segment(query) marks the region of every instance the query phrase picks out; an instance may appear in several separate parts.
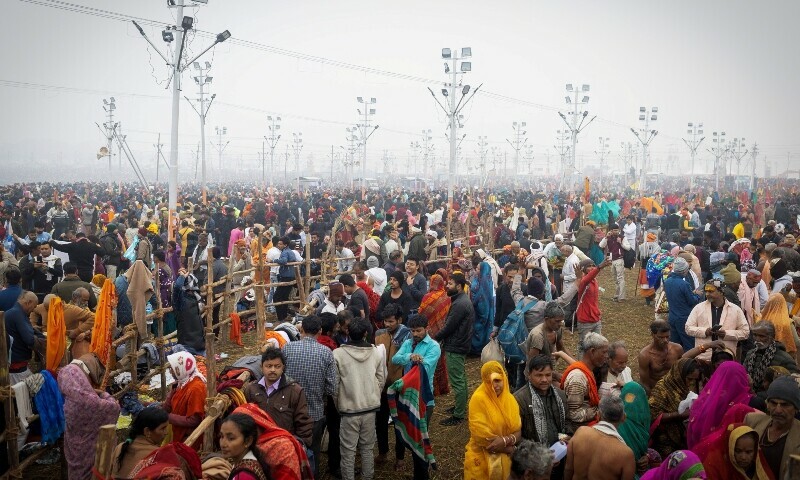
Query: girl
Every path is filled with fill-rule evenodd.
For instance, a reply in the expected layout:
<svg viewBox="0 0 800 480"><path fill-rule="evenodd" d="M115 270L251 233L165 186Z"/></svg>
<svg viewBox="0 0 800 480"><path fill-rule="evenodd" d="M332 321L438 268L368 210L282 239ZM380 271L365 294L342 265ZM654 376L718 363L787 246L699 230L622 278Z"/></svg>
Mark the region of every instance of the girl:
<svg viewBox="0 0 800 480"><path fill-rule="evenodd" d="M129 478L132 471L136 464L155 450L159 448L167 433L169 415L160 406L151 406L142 410L133 420L127 440L117 445L113 455L114 461L111 474L113 478Z"/></svg>

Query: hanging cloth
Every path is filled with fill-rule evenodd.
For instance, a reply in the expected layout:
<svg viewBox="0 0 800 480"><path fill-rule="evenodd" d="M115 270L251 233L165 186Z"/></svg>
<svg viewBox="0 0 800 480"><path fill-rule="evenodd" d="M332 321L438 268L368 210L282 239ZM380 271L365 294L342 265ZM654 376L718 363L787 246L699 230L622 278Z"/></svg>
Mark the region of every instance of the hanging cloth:
<svg viewBox="0 0 800 480"><path fill-rule="evenodd" d="M52 297L48 310L47 322L46 361L46 369L54 374L58 368L64 356L66 349L66 331L64 317L64 309L62 299L56 295Z"/></svg>

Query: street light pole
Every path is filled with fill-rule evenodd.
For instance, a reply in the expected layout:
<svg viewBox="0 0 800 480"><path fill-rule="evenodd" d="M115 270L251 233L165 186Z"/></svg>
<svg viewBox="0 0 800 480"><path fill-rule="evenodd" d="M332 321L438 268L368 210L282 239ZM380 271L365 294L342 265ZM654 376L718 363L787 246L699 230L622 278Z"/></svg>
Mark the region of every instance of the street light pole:
<svg viewBox="0 0 800 480"><path fill-rule="evenodd" d="M604 167L604 160L606 155L609 154L610 145L608 142L611 140L607 137L599 137L599 151L594 152L599 156L600 160L600 176L599 185L601 189L603 185Z"/></svg>
<svg viewBox="0 0 800 480"><path fill-rule="evenodd" d="M295 159L295 163L297 171L297 178L296 183L298 196L300 193L300 152L302 151L303 145L302 132L298 132L293 134L293 148Z"/></svg>
<svg viewBox="0 0 800 480"><path fill-rule="evenodd" d="M207 75L208 71L211 67L210 63L206 61L202 66L199 62L193 62L193 67L198 71L198 75L194 77L195 82L199 88L199 96L198 103L199 109L195 106L189 98L185 97L186 99L198 115L200 119L201 133L201 183L202 201L204 205L207 204L207 181L206 158L205 151L206 147L205 134L205 127L207 114L217 94L213 94L208 102L205 97L205 86L213 81L213 77Z"/></svg>
<svg viewBox="0 0 800 480"><path fill-rule="evenodd" d="M589 97L590 85L584 84L579 88L570 83L565 86L568 95L565 96L566 103L572 107L572 111L567 113L572 117L571 122L567 120L566 115L561 112L557 112L569 129L571 137L571 158L569 164L562 171L561 179L558 190L562 190L567 180L567 174L571 177L576 170L577 166L577 157L576 153L577 139L578 134L590 124L597 116L593 116L587 123L588 110L582 110L583 106L589 103Z"/></svg>
<svg viewBox="0 0 800 480"><path fill-rule="evenodd" d="M515 152L513 168L513 173L515 177L518 173L519 165L520 151L527 141L526 137L523 141L522 136L528 132L521 130L526 126L526 122L523 121L519 123L515 121L512 124L512 128L515 132L513 141L506 139L507 142L511 145Z"/></svg>
<svg viewBox="0 0 800 480"><path fill-rule="evenodd" d="M647 107L640 107L639 121L644 122L644 127L637 131L631 127L631 130L642 145L642 167L640 172L639 191L644 193L646 188L646 178L648 167L648 147L659 131L649 128L649 121L657 121L658 107L653 107L648 110Z"/></svg>
<svg viewBox="0 0 800 480"><path fill-rule="evenodd" d="M270 167L271 171L270 184L270 194L272 194L274 173L274 154L276 146L282 135L276 133L280 128L281 117L276 117L268 116L267 119L271 124L269 125L270 135L269 137L264 137L267 141L270 147ZM262 183L264 180L262 177Z"/></svg>
<svg viewBox="0 0 800 480"><path fill-rule="evenodd" d="M726 132L718 132L714 131L712 136L714 145L711 149L707 149L715 158L714 168L715 176L715 190L719 191L719 174L720 160L727 150L724 147Z"/></svg>
<svg viewBox="0 0 800 480"><path fill-rule="evenodd" d="M358 113L363 116L363 123L357 125L361 136L362 158L362 169L361 182L362 200L364 200L366 195L366 183L367 143L368 140L379 127L378 125L372 126L370 122L371 117L376 114L376 109L370 106L376 104L376 98L374 97L367 99L363 97L357 97L358 103L363 105L363 113L360 108L357 109Z"/></svg>
<svg viewBox="0 0 800 480"><path fill-rule="evenodd" d="M754 143L752 148L750 152L751 154L751 161L752 165L750 179L750 189L751 193L755 191L755 177L756 163L758 152L758 148L757 143Z"/></svg>
<svg viewBox="0 0 800 480"><path fill-rule="evenodd" d="M109 181L111 181L113 146L113 140L115 127L119 125L113 122L114 111L116 108L114 96L104 100L104 107L107 117L107 121L103 123L106 134L108 154Z"/></svg>
<svg viewBox="0 0 800 480"><path fill-rule="evenodd" d="M705 137L697 138L699 136L703 135L703 122L696 124L689 121L687 133L690 136L690 140L682 139L689 148L691 153L690 185L690 190L693 190L694 186L694 171L696 155L697 150Z"/></svg>
<svg viewBox="0 0 800 480"><path fill-rule="evenodd" d="M217 146L212 143L218 151L218 167L220 174L220 178L222 178L222 170L223 172L222 164L223 152L231 141L226 141L223 145L222 140L223 136L227 135L227 127L223 126L223 127L215 126L215 131L218 137L218 142Z"/></svg>

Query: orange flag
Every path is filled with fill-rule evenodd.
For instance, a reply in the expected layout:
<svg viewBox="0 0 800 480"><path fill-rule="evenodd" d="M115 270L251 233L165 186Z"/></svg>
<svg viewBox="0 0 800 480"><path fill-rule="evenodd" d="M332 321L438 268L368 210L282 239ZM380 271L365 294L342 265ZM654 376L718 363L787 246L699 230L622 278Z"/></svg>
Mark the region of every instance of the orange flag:
<svg viewBox="0 0 800 480"><path fill-rule="evenodd" d="M64 356L66 348L66 331L64 319L64 310L62 301L60 297L55 296L51 299L48 311L47 324L46 359L46 369L54 374L58 368Z"/></svg>

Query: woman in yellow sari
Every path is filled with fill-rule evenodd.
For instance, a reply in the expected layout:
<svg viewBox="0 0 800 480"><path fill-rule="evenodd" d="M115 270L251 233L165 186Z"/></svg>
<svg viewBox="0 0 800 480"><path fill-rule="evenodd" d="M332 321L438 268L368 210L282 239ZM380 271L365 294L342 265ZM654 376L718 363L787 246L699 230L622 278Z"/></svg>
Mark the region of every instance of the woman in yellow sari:
<svg viewBox="0 0 800 480"><path fill-rule="evenodd" d="M470 439L466 447L464 466L464 479L469 480L505 480L509 477L511 465L511 455L516 449L516 444L521 438L521 419L517 402L509 390L508 380L502 365L494 360L483 365L481 369L482 382L470 398L468 415L470 434Z"/></svg>
<svg viewBox="0 0 800 480"><path fill-rule="evenodd" d="M794 357L797 353L797 334L792 321L789 315L787 302L781 293L772 293L761 310L761 315L759 321L771 321L775 327L775 339L783 344L787 352Z"/></svg>

